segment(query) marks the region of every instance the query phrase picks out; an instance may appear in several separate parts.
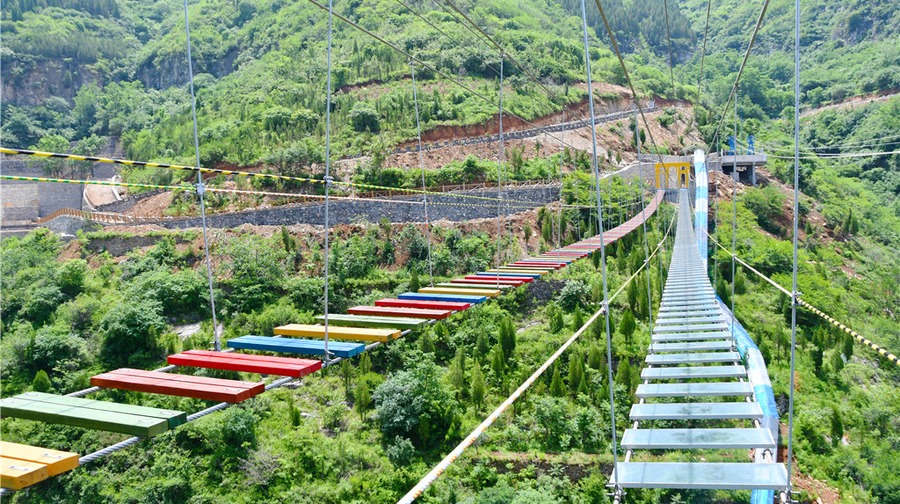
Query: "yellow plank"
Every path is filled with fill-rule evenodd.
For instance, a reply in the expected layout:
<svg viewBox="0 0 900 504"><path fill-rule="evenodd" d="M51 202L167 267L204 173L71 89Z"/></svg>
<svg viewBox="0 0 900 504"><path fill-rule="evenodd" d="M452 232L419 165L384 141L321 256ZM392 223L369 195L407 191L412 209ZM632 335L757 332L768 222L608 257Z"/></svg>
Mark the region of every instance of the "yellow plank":
<svg viewBox="0 0 900 504"><path fill-rule="evenodd" d="M61 451L8 442L0 442L0 457L15 459L43 464L47 465L48 476L52 477L75 468L79 466L79 455L76 453Z"/></svg>
<svg viewBox="0 0 900 504"><path fill-rule="evenodd" d="M522 274L539 275L545 275L551 273L547 270L536 270L514 269L501 269L498 273L504 273L511 274L518 273ZM496 269L490 269L485 271L488 273L496 273L499 271Z"/></svg>
<svg viewBox="0 0 900 504"><path fill-rule="evenodd" d="M443 287L427 287L418 289L418 293L441 294L453 294L477 296L496 297L501 294L501 290L491 289L457 288Z"/></svg>
<svg viewBox="0 0 900 504"><path fill-rule="evenodd" d="M19 490L48 478L48 473L47 466L43 464L15 459L0 456L0 486L14 490Z"/></svg>
<svg viewBox="0 0 900 504"><path fill-rule="evenodd" d="M401 330L347 327L329 325L328 332L329 339L338 339L368 341L387 341L391 339L399 338L401 334ZM289 324L274 329L274 334L288 336L314 337L325 338L325 326L321 325Z"/></svg>

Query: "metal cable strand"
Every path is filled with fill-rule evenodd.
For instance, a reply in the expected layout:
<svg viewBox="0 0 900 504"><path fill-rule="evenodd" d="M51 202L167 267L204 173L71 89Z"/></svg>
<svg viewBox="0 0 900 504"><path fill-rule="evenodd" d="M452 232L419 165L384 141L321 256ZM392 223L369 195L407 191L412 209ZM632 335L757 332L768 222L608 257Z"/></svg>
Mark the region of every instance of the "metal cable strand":
<svg viewBox="0 0 900 504"><path fill-rule="evenodd" d="M496 278L498 291L500 289L501 263L501 245L502 241L501 228L501 207L502 199L500 196L500 187L503 161L503 108L502 104L503 100L503 66L504 60L501 53L500 66L500 76L498 116L499 118L499 140L498 169L497 181L498 185L497 222L497 273Z"/></svg>
<svg viewBox="0 0 900 504"><path fill-rule="evenodd" d="M732 197L733 209L732 236L732 266L731 289L731 308L732 316L736 321L735 306L735 275L736 265L735 261L736 253L736 201L737 197L736 188L736 183L739 176L736 163L737 157L737 151L735 150L734 162L732 175L733 187ZM737 132L737 108L735 105L735 135ZM731 324L731 336L733 341L734 335L734 326L737 324Z"/></svg>
<svg viewBox="0 0 900 504"><path fill-rule="evenodd" d="M324 261L325 265L324 278L325 283L324 290L324 340L323 361L327 362L331 359L328 350L329 336L328 332L329 328L329 208L330 172L330 124L332 91L331 87L332 65L333 0L329 0L328 7L328 30L327 63L326 102L326 142L325 189L324 228Z"/></svg>
<svg viewBox="0 0 900 504"><path fill-rule="evenodd" d="M218 326L217 322L211 269L204 197L204 187L202 177L202 173L198 170L197 177L198 182L196 192L199 197L200 203L204 242L204 249L208 279L213 326L213 343L215 351L220 351L221 349L218 333ZM195 96L193 76L188 8L187 0L184 0L184 10L187 53L191 99L191 104L195 150L196 166L200 170L199 145Z"/></svg>
<svg viewBox="0 0 900 504"><path fill-rule="evenodd" d="M705 24L704 37L703 47L701 55L701 62L699 75L698 82L697 103L698 107L701 103L701 90L703 75L703 71L706 49L706 45L708 36L709 20L710 14L711 0L708 0L707 5L706 20Z"/></svg>
<svg viewBox="0 0 900 504"><path fill-rule="evenodd" d="M657 155L660 163L662 164L661 151L654 137L648 121L638 101L638 95L632 82L623 58L610 26L604 10L599 0L595 0L608 35L621 67L629 87L631 89L633 98L638 105L641 116L649 135Z"/></svg>
<svg viewBox="0 0 900 504"><path fill-rule="evenodd" d="M796 321L798 298L798 234L799 212L799 127L800 69L799 49L800 45L800 9L799 0L795 0L795 43L794 116L794 191L793 214L793 240L791 314L791 355L790 378L789 409L787 468L787 481L786 494L789 500L793 501L791 476L792 464L795 371L796 329Z"/></svg>
<svg viewBox="0 0 900 504"><path fill-rule="evenodd" d="M292 181L316 184L325 184L324 180L310 178L262 173L247 172L214 168L198 168L194 166L188 166L110 158L46 152L12 148L0 147L0 153L98 162L136 166L153 167L209 173L270 179L275 180ZM331 184L360 189L396 191L413 194L425 193L440 196L448 196L460 198L493 201L499 200L495 198L455 193L445 193L416 189L365 184L336 180L332 180ZM0 178L15 180L31 180L51 182L65 182L92 185L101 185L158 189L185 190L196 190L196 187L150 185L146 184L132 184L115 182L85 181L71 181L63 179L25 178L21 177L0 176ZM543 203L517 200L510 200L519 203L543 205ZM277 194L264 192L253 192L247 191L248 194ZM206 192L224 191L220 189L207 188ZM315 197L315 195L297 194L298 196Z"/></svg>
<svg viewBox="0 0 900 504"><path fill-rule="evenodd" d="M421 65L426 68L445 78L451 82L475 96L485 101L489 104L494 106L498 105L494 101L468 86L462 83L457 79L422 60L416 57L380 36L345 17L337 13L333 13L335 17L362 32L368 35L408 58L412 58ZM517 114L507 109L503 109L506 113L537 129L540 127L534 123L525 119ZM306 0L324 10L329 9L316 0ZM575 145L567 145L574 149Z"/></svg>
<svg viewBox="0 0 900 504"><path fill-rule="evenodd" d="M759 16L751 38L746 51L736 79L722 112L721 118L713 136L714 138L718 137L719 132L723 124L728 107L736 93L740 80L754 43L761 26L763 20L769 4L769 0L765 0L765 2Z"/></svg>
<svg viewBox="0 0 900 504"><path fill-rule="evenodd" d="M479 59L483 59L481 55L478 54L466 44L454 38L438 27L423 16L402 0L395 0L424 22L460 47L461 47L474 57ZM486 62L482 61L486 67L492 69L495 73L499 73L493 66Z"/></svg>
<svg viewBox="0 0 900 504"><path fill-rule="evenodd" d="M674 81L673 67L674 63L673 64L672 46L671 42L669 21L668 4L668 0L664 0L664 7L666 27L667 40L668 44L669 62L669 66L671 83L673 92L673 100L677 100L677 94Z"/></svg>
<svg viewBox="0 0 900 504"><path fill-rule="evenodd" d="M601 245L601 265L604 299L603 304L605 319L608 371L608 379L611 414L611 430L614 460L614 472L618 479L618 459L617 436L615 418L615 406L612 367L612 361L609 310L609 302L604 239L604 230L602 208L600 197L599 175L597 171L597 154L592 81L586 15L585 0L581 0L581 11L585 60L591 118L591 131L593 155L592 160L592 167L597 197L598 222ZM615 483L615 492L618 496L621 492L618 483Z"/></svg>
<svg viewBox="0 0 900 504"><path fill-rule="evenodd" d="M422 188L426 187L426 180L423 153L422 148L419 112L417 98L414 61L410 58L410 62L414 99L415 115L417 132L418 150L418 155L422 178ZM433 268L431 250L431 242L430 223L428 213L428 208L427 195L423 193L423 203L427 241L428 253L429 274L431 287L434 287Z"/></svg>

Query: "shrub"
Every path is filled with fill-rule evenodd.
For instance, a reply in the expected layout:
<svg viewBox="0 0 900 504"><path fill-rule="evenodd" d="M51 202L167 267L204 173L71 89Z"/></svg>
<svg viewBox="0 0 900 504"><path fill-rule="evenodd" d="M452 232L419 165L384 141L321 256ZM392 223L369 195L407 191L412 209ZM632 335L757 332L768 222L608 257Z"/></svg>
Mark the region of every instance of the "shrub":
<svg viewBox="0 0 900 504"><path fill-rule="evenodd" d="M415 444L425 447L432 445L443 438L456 416L457 403L440 379L440 368L432 362L421 361L411 369L395 373L385 382L378 386L374 395L376 406L376 419L380 425L383 434L388 438L399 436L412 440Z"/></svg>
<svg viewBox="0 0 900 504"><path fill-rule="evenodd" d="M32 383L32 387L34 391L39 392L47 392L51 387L51 383L48 374L43 370L39 370L36 375Z"/></svg>
<svg viewBox="0 0 900 504"><path fill-rule="evenodd" d="M590 293L588 286L582 280L568 280L559 295L559 305L567 311L571 311L578 307L582 307L586 306L586 300L589 299Z"/></svg>
<svg viewBox="0 0 900 504"><path fill-rule="evenodd" d="M385 448L385 454L392 464L399 466L409 464L415 452L414 446L410 440L397 435L390 444Z"/></svg>
<svg viewBox="0 0 900 504"><path fill-rule="evenodd" d="M154 359L159 349L157 336L165 326L165 322L159 313L163 310L157 301L146 300L142 302L132 303L120 303L113 307L101 321L100 326L103 342L100 356L111 365L136 364Z"/></svg>

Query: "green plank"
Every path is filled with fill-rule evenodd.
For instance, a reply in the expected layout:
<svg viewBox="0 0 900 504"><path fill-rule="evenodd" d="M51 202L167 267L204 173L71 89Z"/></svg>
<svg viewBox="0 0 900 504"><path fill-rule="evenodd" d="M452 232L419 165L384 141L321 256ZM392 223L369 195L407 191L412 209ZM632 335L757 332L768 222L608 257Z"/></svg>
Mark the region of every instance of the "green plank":
<svg viewBox="0 0 900 504"><path fill-rule="evenodd" d="M445 283L441 283L434 285L437 287L453 288L472 289L486 289L497 290L498 286L495 284L480 284L458 283L447 282ZM514 286L499 284L499 290L507 290L512 288Z"/></svg>
<svg viewBox="0 0 900 504"><path fill-rule="evenodd" d="M72 397L61 396L37 392L27 392L15 397L36 401L90 409L167 420L169 429L174 428L187 422L187 416L185 412L118 403Z"/></svg>
<svg viewBox="0 0 900 504"><path fill-rule="evenodd" d="M337 326L370 328L411 329L415 330L420 328L426 323L428 319L370 316L343 314L330 314L328 318L330 324ZM325 316L316 316L317 323L324 324Z"/></svg>
<svg viewBox="0 0 900 504"><path fill-rule="evenodd" d="M121 433L141 437L151 437L162 433L168 430L168 420L75 407L64 405L47 403L14 397L0 400L0 416L25 419Z"/></svg>

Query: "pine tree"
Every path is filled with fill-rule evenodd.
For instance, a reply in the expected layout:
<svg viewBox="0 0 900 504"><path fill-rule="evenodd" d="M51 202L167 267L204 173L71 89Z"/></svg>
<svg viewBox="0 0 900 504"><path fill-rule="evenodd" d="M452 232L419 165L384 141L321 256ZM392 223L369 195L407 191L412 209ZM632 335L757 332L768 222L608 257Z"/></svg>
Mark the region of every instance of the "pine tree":
<svg viewBox="0 0 900 504"><path fill-rule="evenodd" d="M511 319L507 317L502 320L500 326L500 330L499 341L502 348L505 359L510 359L513 357L516 345L516 329Z"/></svg>
<svg viewBox="0 0 900 504"><path fill-rule="evenodd" d="M371 397L368 382L364 379L359 379L355 391L355 399L354 408L360 416L361 419L365 420L367 412L371 403Z"/></svg>
<svg viewBox="0 0 900 504"><path fill-rule="evenodd" d="M352 373L351 368L351 362L347 359L341 360L341 373L346 395L349 396L351 393Z"/></svg>
<svg viewBox="0 0 900 504"><path fill-rule="evenodd" d="M747 290L745 281L743 273L736 276L734 288L735 288L735 294L745 294Z"/></svg>
<svg viewBox="0 0 900 504"><path fill-rule="evenodd" d="M625 338L625 343L631 345L633 338L633 334L636 328L636 323L634 314L627 308L619 325L619 333Z"/></svg>
<svg viewBox="0 0 900 504"><path fill-rule="evenodd" d="M628 359L622 359L619 363L615 378L615 383L622 385L628 390L629 394L631 393L632 385L631 367Z"/></svg>
<svg viewBox="0 0 900 504"><path fill-rule="evenodd" d="M832 445L837 446L842 440L844 433L844 428L840 412L837 407L833 407L830 420L831 422L831 429Z"/></svg>
<svg viewBox="0 0 900 504"><path fill-rule="evenodd" d="M558 366L554 365L554 368L550 388L550 393L552 397L564 397L565 394L559 371Z"/></svg>
<svg viewBox="0 0 900 504"><path fill-rule="evenodd" d="M835 350L832 354L831 361L831 366L835 374L839 373L844 367L844 362L839 351Z"/></svg>
<svg viewBox="0 0 900 504"><path fill-rule="evenodd" d="M596 251L591 256L592 263L595 269L599 271L601 264L601 252L597 251Z"/></svg>
<svg viewBox="0 0 900 504"><path fill-rule="evenodd" d="M505 375L506 366L504 360L502 348L499 343L494 348L492 356L491 369L498 385L501 384Z"/></svg>
<svg viewBox="0 0 900 504"><path fill-rule="evenodd" d="M483 362L488 354L489 352L489 346L486 334L482 329L478 334L476 341L476 360Z"/></svg>
<svg viewBox="0 0 900 504"><path fill-rule="evenodd" d="M36 374L32 384L33 390L37 392L47 392L51 387L51 382L47 373L43 370L39 370Z"/></svg>
<svg viewBox="0 0 900 504"><path fill-rule="evenodd" d="M584 316L580 307L576 307L573 318L573 331L577 331L579 329L584 325Z"/></svg>
<svg viewBox="0 0 900 504"><path fill-rule="evenodd" d="M649 318L649 299L645 282L639 282L638 293L638 311L642 319Z"/></svg>
<svg viewBox="0 0 900 504"><path fill-rule="evenodd" d="M817 376L821 373L823 361L823 352L821 348L817 346L814 346L812 352L812 357L814 372Z"/></svg>
<svg viewBox="0 0 900 504"><path fill-rule="evenodd" d="M634 310L638 309L637 305L638 299L638 292L637 281L633 280L628 286L626 291L627 301L627 305L630 309Z"/></svg>
<svg viewBox="0 0 900 504"><path fill-rule="evenodd" d="M420 284L417 271L415 268L410 268L409 292L417 292L420 288Z"/></svg>
<svg viewBox="0 0 900 504"><path fill-rule="evenodd" d="M598 345L592 345L589 351L588 360L588 366L595 370L600 370L603 365L603 356L601 351Z"/></svg>
<svg viewBox="0 0 900 504"><path fill-rule="evenodd" d="M364 375L370 372L372 367L371 360L368 353L363 353L360 358L359 363L360 374Z"/></svg>
<svg viewBox="0 0 900 504"><path fill-rule="evenodd" d="M842 352L848 361L853 354L854 344L854 336L845 333L844 337L843 344Z"/></svg>
<svg viewBox="0 0 900 504"><path fill-rule="evenodd" d="M433 340L431 339L430 332L426 330L422 335L420 339L420 347L423 353L435 353L436 349Z"/></svg>
<svg viewBox="0 0 900 504"><path fill-rule="evenodd" d="M579 385L583 378L584 373L583 372L581 356L579 355L575 355L577 356L569 361L568 384L573 397L576 393Z"/></svg>
<svg viewBox="0 0 900 504"><path fill-rule="evenodd" d="M471 391L471 397L473 403L476 407L479 411L484 401L485 393L485 388L484 377L480 366L476 361L473 371Z"/></svg>

